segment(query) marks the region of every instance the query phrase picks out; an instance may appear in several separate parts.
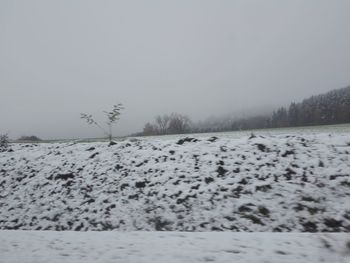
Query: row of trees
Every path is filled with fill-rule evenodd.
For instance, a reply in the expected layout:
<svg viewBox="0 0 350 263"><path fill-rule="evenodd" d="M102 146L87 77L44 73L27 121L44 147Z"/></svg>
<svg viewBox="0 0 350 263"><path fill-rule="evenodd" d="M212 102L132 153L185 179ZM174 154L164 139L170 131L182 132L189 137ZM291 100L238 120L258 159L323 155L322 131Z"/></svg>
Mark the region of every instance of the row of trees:
<svg viewBox="0 0 350 263"><path fill-rule="evenodd" d="M283 107L272 113L270 127L284 127L297 126L318 125L331 124L350 123L350 85L349 87L331 91L327 93L311 97L302 101L301 103L291 103L288 109Z"/></svg>
<svg viewBox="0 0 350 263"><path fill-rule="evenodd" d="M29 136L22 136L15 141L20 142L38 142L42 140L38 137L33 135Z"/></svg>
<svg viewBox="0 0 350 263"><path fill-rule="evenodd" d="M188 116L177 113L173 113L169 115L158 115L152 123L148 122L144 127L143 131L135 135L153 135L174 134L189 133L212 132L229 131L253 129L303 126L333 124L350 123L350 86L345 88L333 90L327 93L308 98L299 103L291 103L288 108L282 107L273 112L270 116L256 116L248 118L234 119L225 118L200 122L194 124ZM119 119L121 112L124 108L122 104L113 105L112 111L105 111L107 129L98 123L91 114L81 113L81 118L85 120L88 124L96 126L102 130L112 143L113 136L112 127ZM39 137L33 136L23 136L17 141L40 141ZM5 135L0 137L0 146L4 147L9 138Z"/></svg>
<svg viewBox="0 0 350 263"><path fill-rule="evenodd" d="M156 117L153 123L146 123L143 132L139 135L153 135L200 132L213 132L243 130L266 128L292 127L299 126L319 125L332 124L350 123L350 86L348 87L334 90L327 93L308 98L299 103L292 102L288 107L281 107L270 114L265 116L257 116L246 118L236 119L224 118L204 121L194 124L187 116L176 113Z"/></svg>
<svg viewBox="0 0 350 263"><path fill-rule="evenodd" d="M146 123L146 124L141 135L154 135L175 134L179 134L184 133L191 132L191 126L192 128L191 122L188 116L177 113L173 113L169 115L160 115L156 117L153 123Z"/></svg>

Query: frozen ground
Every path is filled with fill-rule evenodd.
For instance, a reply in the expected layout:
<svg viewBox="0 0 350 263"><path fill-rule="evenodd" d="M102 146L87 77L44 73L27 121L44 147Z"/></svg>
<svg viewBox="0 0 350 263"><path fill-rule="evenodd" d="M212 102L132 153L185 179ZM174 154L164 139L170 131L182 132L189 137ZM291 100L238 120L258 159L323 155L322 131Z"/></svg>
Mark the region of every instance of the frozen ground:
<svg viewBox="0 0 350 263"><path fill-rule="evenodd" d="M246 263L250 262L263 263L307 263L332 262L343 263L350 262L350 236L346 234L273 233L243 233L221 232L142 232L125 232L107 231L103 232L39 231L0 231L0 263L59 263L63 262L86 263L110 262L131 263L164 263L211 262L224 263L241 262Z"/></svg>
<svg viewBox="0 0 350 263"><path fill-rule="evenodd" d="M14 144L11 151L0 153L0 229L43 230L110 230L115 229L127 231L138 230L197 231L248 231L303 232L350 232L350 133L308 133L292 134L259 135L255 137L245 136L240 138L214 137L157 139L153 138L125 140L109 147L107 143Z"/></svg>

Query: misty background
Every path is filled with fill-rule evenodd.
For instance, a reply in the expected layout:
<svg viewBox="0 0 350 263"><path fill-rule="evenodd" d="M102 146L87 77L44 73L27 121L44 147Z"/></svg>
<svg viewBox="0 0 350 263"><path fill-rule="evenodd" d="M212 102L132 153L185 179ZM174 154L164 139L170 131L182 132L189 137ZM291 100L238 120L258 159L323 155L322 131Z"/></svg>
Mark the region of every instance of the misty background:
<svg viewBox="0 0 350 263"><path fill-rule="evenodd" d="M113 104L123 103L126 108L114 130L115 135L125 135L140 131L146 122L152 120L155 115L176 112L187 114L194 122L212 116L242 116L269 111L275 108L312 95L347 86L350 82L350 1L345 0L283 1L277 0L257 1L206 1L202 0L178 1L20 1L0 0L0 133L8 133L11 138L32 134L47 139L61 138L100 137L104 135L96 128L90 127L80 119L80 112L92 113L98 121L104 118L102 111L111 109Z"/></svg>

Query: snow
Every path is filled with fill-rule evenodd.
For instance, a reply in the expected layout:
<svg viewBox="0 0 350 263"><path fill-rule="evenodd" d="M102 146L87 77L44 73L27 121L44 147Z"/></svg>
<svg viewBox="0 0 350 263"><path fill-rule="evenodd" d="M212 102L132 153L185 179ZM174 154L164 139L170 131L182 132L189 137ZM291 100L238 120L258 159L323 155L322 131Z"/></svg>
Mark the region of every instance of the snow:
<svg viewBox="0 0 350 263"><path fill-rule="evenodd" d="M227 136L207 137L202 135L195 138L180 137L127 139L109 147L107 143L98 142L90 143L12 144L10 151L0 153L0 263L25 262L131 262L294 262L350 262L350 133L310 133L295 133L247 135L236 138ZM94 231L90 230L114 230L110 231Z"/></svg>
<svg viewBox="0 0 350 263"><path fill-rule="evenodd" d="M166 140L157 138L128 139L109 147L107 143L89 143L13 144L12 151L0 153L0 229L43 230L120 230L124 231L145 230L189 231L320 232L350 232L350 204L349 200L350 174L350 135L346 133L317 133L313 134L282 134L235 138L222 137L218 138L201 137L196 140L172 138Z"/></svg>
<svg viewBox="0 0 350 263"><path fill-rule="evenodd" d="M169 263L176 262L231 262L266 262L275 263L288 262L292 263L333 262L350 262L350 235L342 233L313 234L307 233L243 233L221 232L129 232L105 231L101 232L43 231L5 231L0 231L0 262L7 263L28 262L26 263L57 262L82 262L86 263L93 262L126 262L130 263L143 262L165 262Z"/></svg>

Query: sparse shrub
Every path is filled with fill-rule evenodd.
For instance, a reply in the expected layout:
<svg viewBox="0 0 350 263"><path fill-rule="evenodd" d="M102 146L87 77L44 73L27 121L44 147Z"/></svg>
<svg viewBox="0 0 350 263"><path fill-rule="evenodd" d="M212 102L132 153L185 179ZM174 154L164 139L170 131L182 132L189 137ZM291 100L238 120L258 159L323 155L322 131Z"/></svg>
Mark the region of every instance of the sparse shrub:
<svg viewBox="0 0 350 263"><path fill-rule="evenodd" d="M8 150L9 146L9 138L7 134L4 134L0 135L0 152L3 152Z"/></svg>
<svg viewBox="0 0 350 263"><path fill-rule="evenodd" d="M90 125L95 125L103 131L104 133L108 138L111 143L112 141L113 134L112 127L119 119L120 113L123 108L124 110L124 108L121 103L118 104L113 106L113 109L110 111L103 111L105 114L107 118L107 122L106 122L108 129L109 130L104 129L99 123L94 120L92 115L90 114L81 113L81 119L85 119L86 122Z"/></svg>

